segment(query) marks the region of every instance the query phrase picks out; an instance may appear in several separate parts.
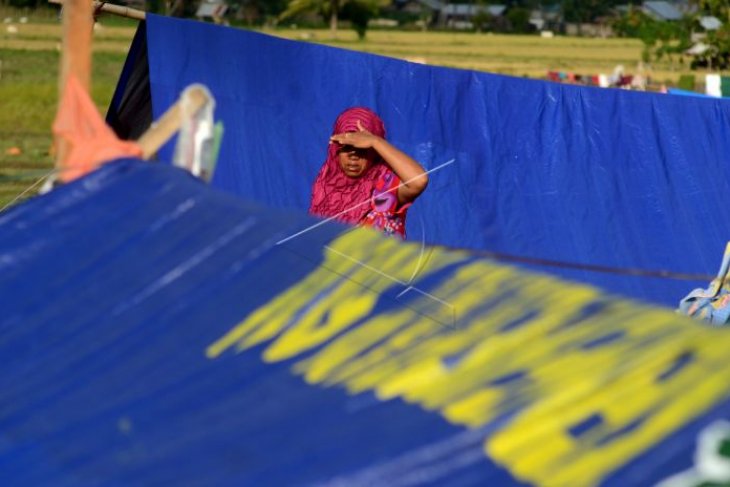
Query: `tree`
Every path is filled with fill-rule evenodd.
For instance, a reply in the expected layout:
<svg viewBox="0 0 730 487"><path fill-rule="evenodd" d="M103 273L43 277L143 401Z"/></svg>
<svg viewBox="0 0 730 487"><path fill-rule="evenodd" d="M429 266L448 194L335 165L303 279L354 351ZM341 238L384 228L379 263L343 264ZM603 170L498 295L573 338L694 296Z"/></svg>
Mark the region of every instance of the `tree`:
<svg viewBox="0 0 730 487"><path fill-rule="evenodd" d="M708 49L702 54L695 57L691 65L692 69L701 68L718 69L725 70L730 68L730 26L724 23L721 28L715 31L709 32L702 42L708 46Z"/></svg>
<svg viewBox="0 0 730 487"><path fill-rule="evenodd" d="M146 0L146 9L147 11L173 17L191 17L194 15L197 8L197 2L190 0Z"/></svg>
<svg viewBox="0 0 730 487"><path fill-rule="evenodd" d="M730 69L730 4L727 0L692 0L692 2L697 8L698 12L695 16L711 15L716 17L722 21L723 25L718 29L714 31L707 32L703 42L709 46L705 54L697 57L692 64L692 68L702 67L706 67L718 69Z"/></svg>
<svg viewBox="0 0 730 487"><path fill-rule="evenodd" d="M40 0L8 0L8 4L13 7L20 8L36 8L40 4Z"/></svg>
<svg viewBox="0 0 730 487"><path fill-rule="evenodd" d="M494 18L495 17L484 11L478 11L472 18L472 22L477 32L489 31L493 30Z"/></svg>
<svg viewBox="0 0 730 487"><path fill-rule="evenodd" d="M511 32L522 33L526 33L535 28L530 23L530 12L527 8L521 7L513 7L506 12L506 17L510 25Z"/></svg>
<svg viewBox="0 0 730 487"><path fill-rule="evenodd" d="M330 18L330 27L334 36L337 29L337 19L339 8L339 0L291 0L284 11L279 16L279 20L286 20L301 14L310 12L314 12Z"/></svg>
<svg viewBox="0 0 730 487"><path fill-rule="evenodd" d="M272 19L276 19L285 9L287 4L287 0L232 0L230 6L236 14L236 18L243 20L250 25L259 22L265 23Z"/></svg>
<svg viewBox="0 0 730 487"><path fill-rule="evenodd" d="M611 2L604 0L562 0L561 5L564 17L567 22L584 23L593 21L595 18L606 14L611 6Z"/></svg>
<svg viewBox="0 0 730 487"><path fill-rule="evenodd" d="M281 20L287 19L306 12L314 12L318 13L329 20L330 29L333 37L336 36L338 18L341 13L351 21L360 38L365 36L368 21L377 13L380 7L389 4L391 0L291 0L286 9L280 16Z"/></svg>
<svg viewBox="0 0 730 487"><path fill-rule="evenodd" d="M698 10L707 15L711 15L716 17L725 23L726 22L730 21L730 3L726 0L691 0L691 3L697 6Z"/></svg>
<svg viewBox="0 0 730 487"><path fill-rule="evenodd" d="M659 60L666 56L672 63L674 54L681 54L691 46L690 35L690 30L691 19L686 18L679 21L659 21L652 18L640 10L632 8L624 15L614 22L613 29L619 36L639 38L644 45L642 56L642 61L649 62L655 59Z"/></svg>
<svg viewBox="0 0 730 487"><path fill-rule="evenodd" d="M342 9L342 14L343 18L350 21L360 40L365 38L367 27L369 20L377 14L378 10L377 5L373 2L350 1L345 4Z"/></svg>

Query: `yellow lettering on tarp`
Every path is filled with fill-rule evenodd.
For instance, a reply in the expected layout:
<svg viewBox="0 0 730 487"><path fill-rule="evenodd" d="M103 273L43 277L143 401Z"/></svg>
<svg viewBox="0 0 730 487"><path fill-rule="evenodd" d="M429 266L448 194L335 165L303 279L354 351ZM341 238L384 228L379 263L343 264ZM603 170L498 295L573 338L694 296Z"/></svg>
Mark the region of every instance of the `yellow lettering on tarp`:
<svg viewBox="0 0 730 487"><path fill-rule="evenodd" d="M382 295L402 288L420 254L417 246L398 243L359 229L334 241L317 270L244 320L205 351L213 359L229 349L241 350L267 342L263 360L273 362L295 358L293 370L311 384L342 387L351 393L371 390L382 400L397 398L438 413L454 424L475 428L493 424L493 432L485 437L484 453L522 479L541 485L592 485L726 396L730 381L724 330L705 329L667 311L609 298L592 288L481 261L467 262L463 253L436 250L416 285L455 263L460 263L424 291L453 307L457 316L456 326L447 326L421 310L434 306L434 299L422 293L412 293L399 305L379 313L372 313Z"/></svg>
<svg viewBox="0 0 730 487"><path fill-rule="evenodd" d="M280 337L265 351L267 360L281 360L301 353L325 341L369 314L380 294L392 287L404 288L401 284L409 281L421 256L421 248L414 245L402 245L394 239L384 239L370 231L359 230L347 233L325 251L325 262L299 284L283 293L266 306L260 308L205 350L208 358L215 358L233 345L240 351L270 340L276 336ZM465 254L458 253L443 253L429 259L428 270L434 272L463 259ZM376 272L367 266L375 267ZM372 264L375 257L378 261Z"/></svg>

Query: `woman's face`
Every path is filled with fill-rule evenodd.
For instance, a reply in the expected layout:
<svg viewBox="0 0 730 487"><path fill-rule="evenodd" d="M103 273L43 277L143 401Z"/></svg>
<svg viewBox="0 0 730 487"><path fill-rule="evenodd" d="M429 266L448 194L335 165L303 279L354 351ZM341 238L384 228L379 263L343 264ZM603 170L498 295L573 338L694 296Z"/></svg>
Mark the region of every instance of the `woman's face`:
<svg viewBox="0 0 730 487"><path fill-rule="evenodd" d="M338 162L345 175L351 178L360 178L369 168L372 165L373 157L372 151L368 149L359 149L352 146L344 145L338 149Z"/></svg>

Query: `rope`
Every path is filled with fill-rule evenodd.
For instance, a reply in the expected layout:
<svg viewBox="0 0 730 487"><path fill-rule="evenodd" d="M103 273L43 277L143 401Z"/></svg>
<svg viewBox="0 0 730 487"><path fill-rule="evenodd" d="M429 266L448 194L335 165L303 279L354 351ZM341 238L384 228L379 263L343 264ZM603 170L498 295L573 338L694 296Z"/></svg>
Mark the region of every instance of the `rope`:
<svg viewBox="0 0 730 487"><path fill-rule="evenodd" d="M10 175L0 174L0 184L8 182L19 181L24 181L29 179L33 179L39 176L46 176L48 173L46 169L38 169L40 170L25 171Z"/></svg>
<svg viewBox="0 0 730 487"><path fill-rule="evenodd" d="M553 267L566 269L579 270L637 277L669 279L692 281L711 281L717 276L706 274L701 274L683 273L664 270L649 270L634 268L628 268L614 267L591 264L584 264L521 256L497 252L480 250L464 249L470 253L500 261L537 265L547 267Z"/></svg>
<svg viewBox="0 0 730 487"><path fill-rule="evenodd" d="M55 168L48 171L30 186L8 203L0 209L0 213L4 212L6 209L15 203L25 195L32 190L42 182L49 176L57 170Z"/></svg>

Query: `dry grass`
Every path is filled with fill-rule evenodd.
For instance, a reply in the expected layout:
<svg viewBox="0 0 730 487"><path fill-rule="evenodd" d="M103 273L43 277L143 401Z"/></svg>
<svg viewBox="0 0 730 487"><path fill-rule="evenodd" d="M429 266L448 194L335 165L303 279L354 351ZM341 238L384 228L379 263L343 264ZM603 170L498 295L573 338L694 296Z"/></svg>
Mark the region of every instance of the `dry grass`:
<svg viewBox="0 0 730 487"><path fill-rule="evenodd" d="M528 36L443 32L410 32L371 30L365 41L358 41L353 31L340 31L334 40L327 30L276 29L262 32L290 39L314 42L404 59L424 61L429 64L466 69L471 69L543 79L549 70L567 71L582 74L610 73L620 63L629 72L636 71L642 50L641 42L634 39L608 39L565 37L543 38L536 36ZM55 50L59 48L60 28L58 24L41 23L16 25L19 30L17 34L0 33L0 49ZM134 31L133 26L105 26L94 33L95 52L126 53ZM675 83L681 74L689 74L687 59L682 65L677 58L674 66L666 61L656 63L647 73L658 82Z"/></svg>
<svg viewBox="0 0 730 487"><path fill-rule="evenodd" d="M623 65L627 73L636 72L641 56L643 44L637 39L563 37L543 38L536 36L502 35L473 33L369 31L365 41L358 41L353 32L339 32L334 40L327 30L290 30L267 30L262 32L289 39L320 43L404 59L424 61L428 64L537 78L544 78L549 70L572 72L585 75L611 73L618 64ZM656 81L671 84L675 83L681 74L688 74L688 60L684 60L684 66L676 58L674 67L667 61L657 63L645 72Z"/></svg>

